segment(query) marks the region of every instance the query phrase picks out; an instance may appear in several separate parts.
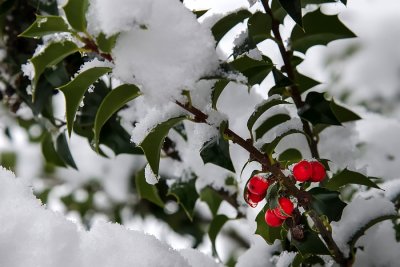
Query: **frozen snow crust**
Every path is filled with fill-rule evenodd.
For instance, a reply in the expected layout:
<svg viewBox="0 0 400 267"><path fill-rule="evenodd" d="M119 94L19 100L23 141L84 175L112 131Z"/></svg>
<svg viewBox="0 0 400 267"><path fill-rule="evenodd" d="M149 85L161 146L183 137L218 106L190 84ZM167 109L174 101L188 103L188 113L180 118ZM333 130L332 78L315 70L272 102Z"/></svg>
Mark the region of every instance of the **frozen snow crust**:
<svg viewBox="0 0 400 267"><path fill-rule="evenodd" d="M0 167L0 266L17 267L70 267L105 267L116 266L120 267L145 266L172 266L176 267L183 266L200 266L199 262L207 262L207 266L218 266L213 260L198 252L193 250L188 251L184 250L182 255L154 237L137 231L128 230L123 226L111 223L97 223L89 231L79 230L75 224L67 220L60 214L47 210L33 194L29 184L23 179L15 178L13 173Z"/></svg>

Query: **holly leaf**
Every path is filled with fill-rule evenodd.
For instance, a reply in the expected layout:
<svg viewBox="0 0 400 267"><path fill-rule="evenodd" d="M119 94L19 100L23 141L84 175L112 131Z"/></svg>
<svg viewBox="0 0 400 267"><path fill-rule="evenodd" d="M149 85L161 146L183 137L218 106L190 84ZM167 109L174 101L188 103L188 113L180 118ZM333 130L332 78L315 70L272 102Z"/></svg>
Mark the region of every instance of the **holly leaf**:
<svg viewBox="0 0 400 267"><path fill-rule="evenodd" d="M217 139L213 139L205 143L200 151L200 155L204 163L211 163L226 169L230 171L235 172L233 164L230 157L229 148L229 142L221 136Z"/></svg>
<svg viewBox="0 0 400 267"><path fill-rule="evenodd" d="M212 91L212 97L211 95L212 101L212 109L213 107L216 111L217 109L217 102L221 94L226 87L229 83L230 81L226 79L220 79L222 80L218 80L214 85Z"/></svg>
<svg viewBox="0 0 400 267"><path fill-rule="evenodd" d="M229 32L236 25L252 15L252 13L247 10L243 9L233 13L229 14L218 21L217 21L211 29L213 35L216 41L216 45L225 35L225 34Z"/></svg>
<svg viewBox="0 0 400 267"><path fill-rule="evenodd" d="M145 169L143 169L137 173L135 177L135 181L137 193L140 198L145 199L157 205L162 208L164 207L164 203L161 199L160 197L156 186L147 183L145 177Z"/></svg>
<svg viewBox="0 0 400 267"><path fill-rule="evenodd" d="M261 151L271 156L275 149L282 139L289 135L294 134L302 134L306 136L304 137L308 137L304 134L304 132L298 130L292 129L289 130L276 137L271 143L267 143L262 146Z"/></svg>
<svg viewBox="0 0 400 267"><path fill-rule="evenodd" d="M75 117L77 111L85 93L91 84L95 82L102 76L111 71L111 68L105 67L94 67L80 73L71 81L67 84L56 89L58 89L63 92L66 102L66 112L67 126L69 137L71 134L73 125Z"/></svg>
<svg viewBox="0 0 400 267"><path fill-rule="evenodd" d="M332 191L325 188L315 187L308 191L312 196L311 207L319 214L323 214L327 216L330 221L336 221L340 220L343 210L346 205L339 197L340 193L336 191Z"/></svg>
<svg viewBox="0 0 400 267"><path fill-rule="evenodd" d="M68 0L67 4L63 7L66 17L69 23L72 27L74 29L81 32L85 32L86 30L87 23L86 18L86 12L88 8L89 2L88 4L88 0Z"/></svg>
<svg viewBox="0 0 400 267"><path fill-rule="evenodd" d="M276 114L266 119L255 131L255 138L256 140L260 139L263 135L276 126L285 122L291 119L291 118L289 115L285 114Z"/></svg>
<svg viewBox="0 0 400 267"><path fill-rule="evenodd" d="M353 233L348 243L351 249L350 251L352 251L355 246L356 243L360 237L364 235L367 230L373 226L383 221L388 220L393 220L400 219L400 216L396 215L383 215L372 218L371 220L364 222L363 221L363 225L361 225L355 233Z"/></svg>
<svg viewBox="0 0 400 267"><path fill-rule="evenodd" d="M252 86L256 84L260 84L266 77L270 73L273 68L273 63L268 57L264 56L262 60L256 60L251 58L246 55L237 58L230 63L232 68L242 73L248 79L248 83Z"/></svg>
<svg viewBox="0 0 400 267"><path fill-rule="evenodd" d="M51 163L57 166L66 167L66 165L60 156L57 152L54 145L51 134L50 133L46 133L43 138L41 145L42 151L42 153L46 161L47 162Z"/></svg>
<svg viewBox="0 0 400 267"><path fill-rule="evenodd" d="M223 200L222 198L213 188L209 187L205 187L201 192L200 195L200 199L205 202L206 202L211 212L214 217L217 215L217 212Z"/></svg>
<svg viewBox="0 0 400 267"><path fill-rule="evenodd" d="M272 28L272 24L271 17L268 15L262 12L255 12L249 19L247 23L248 27L248 32L249 36L254 44L257 44L271 37L270 33Z"/></svg>
<svg viewBox="0 0 400 267"><path fill-rule="evenodd" d="M358 115L344 107L341 106L337 104L332 100L330 103L330 107L335 116L337 117L339 121L343 123L353 121L359 120L362 118L358 116Z"/></svg>
<svg viewBox="0 0 400 267"><path fill-rule="evenodd" d="M57 64L61 61L67 56L79 51L78 46L74 43L70 41L65 41L63 42L55 42L48 45L42 52L35 56L30 59L30 61L33 65L34 68L33 87L35 89L41 75L46 68L51 67Z"/></svg>
<svg viewBox="0 0 400 267"><path fill-rule="evenodd" d="M218 234L224 225L229 219L226 215L221 214L216 216L215 216L213 220L211 221L208 234L212 245L213 256L218 257L218 254L216 248L216 239Z"/></svg>
<svg viewBox="0 0 400 267"><path fill-rule="evenodd" d="M101 129L108 119L115 113L122 108L125 104L134 99L140 95L140 91L137 86L128 84L124 84L110 91L104 99L99 107L98 111L97 111L95 120L94 125L94 140L96 149L98 149L99 138Z"/></svg>
<svg viewBox="0 0 400 267"><path fill-rule="evenodd" d="M71 154L68 143L66 137L65 133L62 133L57 137L56 142L56 149L57 153L64 163L69 166L77 170L77 167Z"/></svg>
<svg viewBox="0 0 400 267"><path fill-rule="evenodd" d="M247 127L251 134L252 136L252 129L254 125L258 118L268 110L273 107L279 105L284 104L288 104L290 103L283 100L275 98L271 98L273 99L268 99L257 106L254 112L252 113L247 122Z"/></svg>
<svg viewBox="0 0 400 267"><path fill-rule="evenodd" d="M62 32L70 32L68 25L62 17L58 16L46 16L36 15L36 19L32 25L27 28L24 32L19 35L19 37L35 38L39 38L50 34Z"/></svg>
<svg viewBox="0 0 400 267"><path fill-rule="evenodd" d="M302 10L302 5L300 0L279 0L279 1L281 5L295 22L296 22L298 26L302 28L303 26L302 19L302 15L301 8Z"/></svg>
<svg viewBox="0 0 400 267"><path fill-rule="evenodd" d="M318 255L330 255L329 251L319 237L318 234L313 231L309 229L305 229L307 230L304 230L304 237L303 239L299 241L293 238L292 237L291 244L293 245L297 248L302 255L307 255L311 254Z"/></svg>
<svg viewBox="0 0 400 267"><path fill-rule="evenodd" d="M191 221L193 221L193 216L195 204L199 196L196 190L195 185L196 178L194 177L188 181L176 182L169 188L167 196L174 196L179 204L184 210L186 214Z"/></svg>
<svg viewBox="0 0 400 267"><path fill-rule="evenodd" d="M96 42L100 51L104 52L105 53L111 53L111 52L115 45L117 39L119 35L117 34L114 35L110 37L106 37L103 33L100 33L98 37L96 38Z"/></svg>
<svg viewBox="0 0 400 267"><path fill-rule="evenodd" d="M341 125L341 122L337 118L331 109L330 101L326 100L323 93L313 92L307 94L304 107L298 111L300 117L308 121L314 125L320 124L335 125Z"/></svg>
<svg viewBox="0 0 400 267"><path fill-rule="evenodd" d="M331 178L332 179L329 179L325 185L326 188L332 190L337 190L341 188L343 186L350 184L357 184L375 188L379 189L381 188L368 177L360 173L348 170L349 169L345 169L339 173Z"/></svg>
<svg viewBox="0 0 400 267"><path fill-rule="evenodd" d="M303 157L300 151L296 149L292 148L289 148L281 153L278 158L278 161L282 163L285 166L301 161L303 158Z"/></svg>
<svg viewBox="0 0 400 267"><path fill-rule="evenodd" d="M177 124L185 119L185 117L176 117L178 118L173 118L159 124L154 128L151 131L139 145L142 149L151 168L154 174L158 177L159 171L159 166L161 149L165 139L168 134L169 130Z"/></svg>
<svg viewBox="0 0 400 267"><path fill-rule="evenodd" d="M303 18L303 25L304 31L300 26L296 25L293 30L291 34L291 45L294 51L298 51L304 53L311 47L317 45L326 45L334 40L350 38L356 37L354 33L347 28L339 19L337 15L330 16L323 14L319 9L317 10L306 14Z"/></svg>

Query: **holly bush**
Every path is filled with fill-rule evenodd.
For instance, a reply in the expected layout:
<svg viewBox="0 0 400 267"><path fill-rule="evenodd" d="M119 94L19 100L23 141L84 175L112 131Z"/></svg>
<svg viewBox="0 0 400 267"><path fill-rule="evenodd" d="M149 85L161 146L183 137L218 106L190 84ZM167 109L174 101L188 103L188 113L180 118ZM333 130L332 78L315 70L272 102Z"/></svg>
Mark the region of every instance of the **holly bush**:
<svg viewBox="0 0 400 267"><path fill-rule="evenodd" d="M208 234L214 256L218 258L216 238L227 222L242 219L251 207L257 210L255 234L261 236L270 245L280 243L277 253L289 253L292 266L307 266L332 262L342 266L352 266L362 248L358 241L368 229L385 220L391 220L395 228L398 217L400 191L385 195L379 180L351 168L332 168L333 159L321 157L319 145L321 134L331 128L344 126L361 119L359 115L327 94L319 82L301 73L298 67L306 58L309 48L341 39L358 38L334 15L324 15L319 5L338 1L332 0L271 0L251 1L250 7L226 14L207 16L212 10L187 10L179 1L169 1L173 9L164 11L171 21L165 25L166 37L162 33L162 17L159 12L147 21L145 5L138 2L137 10L120 15L128 21L112 24L112 10L108 20L106 10L96 7L101 1L69 0L59 9L56 1L5 1L1 4L3 45L6 55L1 67L9 79L3 79L2 101L15 113L23 106L31 110L33 117L27 120L18 116L19 123L27 129L37 124L43 132L31 142L40 142L48 174L55 166L78 169L69 147L69 136L78 135L88 140L87 145L103 157L113 157L124 153L147 160L133 175L129 186L142 200L134 203L115 203L104 211L111 220L121 222L120 211L128 206L133 212L155 216L169 224L175 232L194 236L196 248L202 241L204 233ZM221 102L231 94L234 86L253 94L256 89L263 91L267 98L258 95L258 102L244 120L238 121L220 111ZM189 152L202 159L205 168L224 170L225 179L216 183L209 177L198 186L198 180L205 176L187 163L188 152L181 151L190 140L202 141L201 150ZM97 208L93 206L93 193L103 189L94 182L84 186L90 196L85 203L77 203L71 195L62 199L68 208L78 210L82 218L90 218L89 211ZM355 221L351 213L360 208L358 193L381 191L373 211ZM231 42L232 52L228 57L218 56L221 41L239 25L245 29ZM272 43L277 49L281 62L274 62L260 46L266 42ZM65 118L57 117L55 100L61 93L65 100ZM175 200L181 207L172 217L164 212L165 202ZM196 208L196 202L205 202L211 213L211 220L206 220ZM220 208L225 201L236 211L235 217L224 214ZM235 162L231 150L239 148L248 160ZM182 170L175 178L167 169L178 163ZM44 201L48 198L49 189L38 194ZM249 108L244 100L243 106L234 106L238 111ZM273 78L273 85L266 86L266 76ZM197 124L206 127L204 132L196 131ZM176 9L185 19L174 18ZM288 18L294 27L286 26ZM177 26L179 35L171 29ZM226 265L234 265L234 259Z"/></svg>

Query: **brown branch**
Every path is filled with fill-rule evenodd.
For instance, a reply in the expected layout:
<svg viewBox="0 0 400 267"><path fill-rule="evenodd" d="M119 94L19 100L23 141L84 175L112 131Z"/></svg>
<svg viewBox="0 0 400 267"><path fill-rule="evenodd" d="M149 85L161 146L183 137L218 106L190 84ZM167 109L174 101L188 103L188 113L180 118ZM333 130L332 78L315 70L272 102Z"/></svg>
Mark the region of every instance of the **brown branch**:
<svg viewBox="0 0 400 267"><path fill-rule="evenodd" d="M302 99L300 89L296 83L295 69L291 61L293 53L291 50L287 50L285 46L279 30L280 22L275 18L267 0L263 0L261 1L266 13L271 17L272 23L272 31L274 36L284 63L284 68L288 76L288 78L292 80L294 84L290 88L291 96L298 110L302 108L305 104ZM309 216L313 221L316 228L318 229L321 236L336 262L342 266L351 266L350 260L345 257L333 239L331 232L327 230L317 213L311 209L310 204L311 198L305 195L303 196L300 195L299 204L309 211ZM301 119L303 125L303 129L308 138L308 142L311 153L314 158L320 158L317 145L318 143L318 138L313 133L309 123L305 120Z"/></svg>
<svg viewBox="0 0 400 267"><path fill-rule="evenodd" d="M296 106L297 110L301 109L305 105L301 97L301 93L300 89L296 83L296 77L293 66L291 61L292 55L292 51L286 49L282 38L279 29L280 23L273 15L271 8L269 7L268 0L263 0L261 1L266 12L271 18L272 22L272 31L274 35L277 44L284 63L284 68L287 74L289 79L293 81L294 84L290 87L291 96ZM319 140L314 135L312 131L309 123L305 120L301 118L304 133L309 137L307 138L312 157L316 158L320 158L317 145Z"/></svg>

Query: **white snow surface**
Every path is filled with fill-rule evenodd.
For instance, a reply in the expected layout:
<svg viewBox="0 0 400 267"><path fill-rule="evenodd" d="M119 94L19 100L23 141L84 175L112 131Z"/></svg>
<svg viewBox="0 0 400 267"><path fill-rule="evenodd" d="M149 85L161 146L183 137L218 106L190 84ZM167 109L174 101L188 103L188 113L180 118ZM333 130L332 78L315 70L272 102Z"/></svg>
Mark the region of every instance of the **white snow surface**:
<svg viewBox="0 0 400 267"><path fill-rule="evenodd" d="M32 189L25 179L15 178L13 172L0 168L0 266L10 266L17 267L21 266L60 267L88 267L95 266L99 267L118 266L122 267L135 266L177 266L199 266L199 259L203 259L207 266L218 266L214 261L193 250L189 252L185 251L183 256L179 253L150 235L137 231L128 230L121 225L104 222L95 223L89 231L79 230L73 222L67 220L60 214L46 209L32 193Z"/></svg>
<svg viewBox="0 0 400 267"><path fill-rule="evenodd" d="M198 22L194 14L177 0L166 0L162 1L150 0L119 0L115 1L101 0L91 0L87 17L90 32L95 35L102 32L109 36L120 33L112 53L115 62L114 75L125 83L132 83L142 85L142 91L162 103L167 99L179 97L183 89L191 89L197 80L206 75L212 74L218 68L218 58L214 47L215 43L210 30Z"/></svg>
<svg viewBox="0 0 400 267"><path fill-rule="evenodd" d="M393 203L388 200L384 198L378 197L366 199L360 197L356 197L346 206L344 210L340 221L331 223L334 241L335 240L341 250L347 255L349 252L349 248L347 244L358 230L362 228L364 225L370 221L380 217L381 216L392 215L396 214L395 208Z"/></svg>

